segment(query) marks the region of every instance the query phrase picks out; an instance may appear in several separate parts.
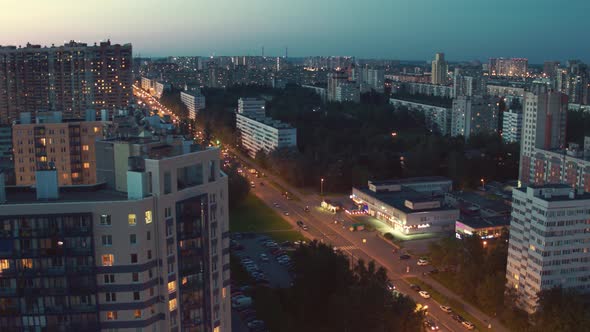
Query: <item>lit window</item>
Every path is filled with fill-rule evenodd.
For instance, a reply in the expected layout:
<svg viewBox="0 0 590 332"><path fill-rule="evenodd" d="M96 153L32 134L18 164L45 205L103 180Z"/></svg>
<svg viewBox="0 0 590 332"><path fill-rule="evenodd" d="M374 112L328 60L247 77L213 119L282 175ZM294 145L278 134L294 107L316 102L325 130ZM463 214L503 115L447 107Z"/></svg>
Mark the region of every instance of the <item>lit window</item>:
<svg viewBox="0 0 590 332"><path fill-rule="evenodd" d="M107 311L106 314L106 319L109 320L116 320L117 318L117 312L115 311Z"/></svg>
<svg viewBox="0 0 590 332"><path fill-rule="evenodd" d="M131 226L135 226L136 224L136 215L134 214L129 214L128 217L128 224Z"/></svg>
<svg viewBox="0 0 590 332"><path fill-rule="evenodd" d="M172 281L168 283L168 292L171 293L175 292L176 290L176 281Z"/></svg>
<svg viewBox="0 0 590 332"><path fill-rule="evenodd" d="M151 210L147 210L146 212L145 210L145 220L146 224L150 224L152 221L152 212Z"/></svg>
<svg viewBox="0 0 590 332"><path fill-rule="evenodd" d="M84 163L83 164L83 168L88 169L90 168L90 163L86 162Z"/></svg>
<svg viewBox="0 0 590 332"><path fill-rule="evenodd" d="M227 290L226 287L223 287L222 290L222 298L224 299L226 298L226 294Z"/></svg>
<svg viewBox="0 0 590 332"><path fill-rule="evenodd" d="M114 255L110 254L105 254L107 255L102 255L102 265L105 266L113 266L114 264Z"/></svg>
<svg viewBox="0 0 590 332"><path fill-rule="evenodd" d="M89 151L89 146L87 145L83 145L82 148L83 151Z"/></svg>
<svg viewBox="0 0 590 332"><path fill-rule="evenodd" d="M47 157L45 156L41 156L40 159L41 162L46 162L47 161Z"/></svg>
<svg viewBox="0 0 590 332"><path fill-rule="evenodd" d="M75 179L79 177L79 173L72 173L72 178Z"/></svg>
<svg viewBox="0 0 590 332"><path fill-rule="evenodd" d="M140 319L142 315L141 310L135 310L134 313L134 318L136 319Z"/></svg>
<svg viewBox="0 0 590 332"><path fill-rule="evenodd" d="M0 261L0 272L1 274L3 270L7 270L10 269L10 261L7 259L3 259L1 260Z"/></svg>
<svg viewBox="0 0 590 332"><path fill-rule="evenodd" d="M176 298L169 300L169 311L172 311L176 309L177 307L177 302Z"/></svg>
<svg viewBox="0 0 590 332"><path fill-rule="evenodd" d="M28 258L29 259L21 259L21 263L23 267L23 268L28 269L32 269L33 265L32 263L32 259Z"/></svg>
<svg viewBox="0 0 590 332"><path fill-rule="evenodd" d="M100 130L100 128L98 127L94 127L94 133L98 133Z"/></svg>

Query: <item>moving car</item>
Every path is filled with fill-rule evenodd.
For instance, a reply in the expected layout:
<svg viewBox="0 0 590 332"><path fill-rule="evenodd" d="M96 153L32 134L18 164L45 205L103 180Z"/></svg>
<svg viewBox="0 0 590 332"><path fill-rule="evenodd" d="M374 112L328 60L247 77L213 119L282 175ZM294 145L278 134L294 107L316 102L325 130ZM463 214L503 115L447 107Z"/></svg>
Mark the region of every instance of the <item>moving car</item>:
<svg viewBox="0 0 590 332"><path fill-rule="evenodd" d="M421 291L421 287L415 284L410 284L410 288L418 292Z"/></svg>
<svg viewBox="0 0 590 332"><path fill-rule="evenodd" d="M424 321L424 325L426 329L426 330L435 331L439 330L439 328L434 321L429 320L425 320L427 321Z"/></svg>
<svg viewBox="0 0 590 332"><path fill-rule="evenodd" d="M430 263L426 260L424 259L420 259L417 261L417 265L420 266L425 266L429 264Z"/></svg>
<svg viewBox="0 0 590 332"><path fill-rule="evenodd" d="M386 286L389 291L392 291L396 289L395 285L389 280L386 282Z"/></svg>
<svg viewBox="0 0 590 332"><path fill-rule="evenodd" d="M306 206L304 209L305 212L309 212L310 210L309 206Z"/></svg>
<svg viewBox="0 0 590 332"><path fill-rule="evenodd" d="M452 312L452 308L449 306L442 305L441 304L440 309L443 311L447 313L451 313Z"/></svg>
<svg viewBox="0 0 590 332"><path fill-rule="evenodd" d="M410 255L405 254L401 254L403 255L400 255L399 259L401 260L405 260L410 259Z"/></svg>
<svg viewBox="0 0 590 332"><path fill-rule="evenodd" d="M475 329L475 328L474 324L468 321L462 321L462 325L469 330L471 330Z"/></svg>
<svg viewBox="0 0 590 332"><path fill-rule="evenodd" d="M427 299L431 297L429 293L426 291L419 291L419 295L424 298Z"/></svg>
<svg viewBox="0 0 590 332"><path fill-rule="evenodd" d="M464 322L466 320L463 317L457 314L453 314L452 313L451 318L454 320L460 323Z"/></svg>
<svg viewBox="0 0 590 332"><path fill-rule="evenodd" d="M287 216L289 216L289 212L288 211L284 211L284 215Z"/></svg>

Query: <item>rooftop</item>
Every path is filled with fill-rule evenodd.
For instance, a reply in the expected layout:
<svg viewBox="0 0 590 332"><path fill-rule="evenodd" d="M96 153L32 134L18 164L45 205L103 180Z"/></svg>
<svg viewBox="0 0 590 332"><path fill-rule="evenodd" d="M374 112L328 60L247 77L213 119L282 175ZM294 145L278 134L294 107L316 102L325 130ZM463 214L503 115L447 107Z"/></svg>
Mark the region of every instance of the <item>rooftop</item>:
<svg viewBox="0 0 590 332"><path fill-rule="evenodd" d="M277 129L295 129L290 124L282 122L279 120L275 120L269 117L258 115L248 114L238 113L235 115L244 117Z"/></svg>
<svg viewBox="0 0 590 332"><path fill-rule="evenodd" d="M22 204L45 203L87 202L88 203L99 201L123 201L128 200L127 193L105 189L105 184L97 184L97 185L61 187L59 194L59 199L47 201L37 200L35 188L31 187L20 187L14 186L6 188L6 196L7 200L5 204Z"/></svg>
<svg viewBox="0 0 590 332"><path fill-rule="evenodd" d="M510 224L510 216L505 216L483 217L466 217L462 216L459 222L474 229L496 227L508 227Z"/></svg>
<svg viewBox="0 0 590 332"><path fill-rule="evenodd" d="M372 184L377 186L390 185L394 185L398 184L401 185L411 183L421 183L434 182L451 181L450 179L442 176L426 176L422 177L416 177L400 179L381 180L373 181L368 181Z"/></svg>
<svg viewBox="0 0 590 332"><path fill-rule="evenodd" d="M356 189L374 198L379 201L405 213L415 213L425 211L442 211L451 209L455 209L444 205L441 203L441 207L419 210L421 209L411 209L405 206L406 199L415 203L433 201L441 201L442 197L423 194L413 190L404 188L400 191L392 191L376 192L372 191L367 187L357 187Z"/></svg>

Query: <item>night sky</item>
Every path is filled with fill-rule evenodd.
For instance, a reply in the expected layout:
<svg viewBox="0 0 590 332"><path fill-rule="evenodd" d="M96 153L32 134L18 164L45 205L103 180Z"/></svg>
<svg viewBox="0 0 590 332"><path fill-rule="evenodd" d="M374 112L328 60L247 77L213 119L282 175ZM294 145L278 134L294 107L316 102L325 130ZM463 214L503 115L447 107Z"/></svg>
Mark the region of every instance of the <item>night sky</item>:
<svg viewBox="0 0 590 332"><path fill-rule="evenodd" d="M480 59L485 61L489 57L527 57L531 63L541 63L545 60L563 60L575 58L590 62L590 45L588 41L590 0L551 1L547 0L256 0L87 0L83 1L61 0L30 0L26 1L4 1L0 14L0 45L24 45L28 41L39 44L61 44L66 40L74 39L89 43L110 38L113 42L134 44L134 55L151 56L180 55L259 55L264 45L266 55L283 55L285 46L289 46L289 56L324 55L350 55L366 58L388 58L410 60L430 60L437 51L445 52L449 61Z"/></svg>

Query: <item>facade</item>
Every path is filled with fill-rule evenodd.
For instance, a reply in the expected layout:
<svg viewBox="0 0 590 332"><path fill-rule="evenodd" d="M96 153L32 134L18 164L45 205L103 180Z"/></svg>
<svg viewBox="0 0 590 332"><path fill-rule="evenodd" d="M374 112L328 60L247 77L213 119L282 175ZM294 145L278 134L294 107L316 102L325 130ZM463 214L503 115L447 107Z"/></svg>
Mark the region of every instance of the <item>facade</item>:
<svg viewBox="0 0 590 332"><path fill-rule="evenodd" d="M462 136L466 139L473 135L480 133L490 133L497 132L498 122L498 108L495 101L494 102L491 97L475 96L470 97L466 96L459 96L453 100L451 131L451 136Z"/></svg>
<svg viewBox="0 0 590 332"><path fill-rule="evenodd" d="M345 82L341 83L336 87L334 101L341 102L347 102L360 103L360 91L358 86L353 82Z"/></svg>
<svg viewBox="0 0 590 332"><path fill-rule="evenodd" d="M182 103L187 107L189 114L189 119L195 120L197 115L199 111L204 109L206 100L204 96L199 92L195 92L181 91L180 96Z"/></svg>
<svg viewBox="0 0 590 332"><path fill-rule="evenodd" d="M265 116L266 103L264 99L256 98L238 98L238 108L237 113L239 114L246 115Z"/></svg>
<svg viewBox="0 0 590 332"><path fill-rule="evenodd" d="M18 119L21 112L30 112L34 114L39 111L61 111L66 118L82 118L86 109L119 109L128 107L132 97L132 48L130 44L121 45L103 41L98 45L91 46L73 41L58 47L44 47L28 44L23 49L12 46L0 47L0 124L8 124Z"/></svg>
<svg viewBox="0 0 590 332"><path fill-rule="evenodd" d="M78 121L64 121L27 124L15 124L12 128L12 136L16 185L23 186L30 186L36 184L36 172L51 167L56 169L58 176L58 182L60 186L96 184L95 140L103 137L103 127L107 123L99 121Z"/></svg>
<svg viewBox="0 0 590 332"><path fill-rule="evenodd" d="M338 101L336 98L336 93L337 87L343 84L348 83L348 74L345 72L332 72L327 74L327 100L330 102Z"/></svg>
<svg viewBox="0 0 590 332"><path fill-rule="evenodd" d="M215 149L202 149L176 138L161 138L131 138L103 141L97 158L103 175L125 173L126 191L118 191L107 181L101 185L77 187L75 191L57 187L57 172L53 170L37 171L36 191L1 189L6 198L0 201L0 300L3 305L0 311L0 331L113 331L231 331L228 210L227 205L227 178L219 169L219 151Z"/></svg>
<svg viewBox="0 0 590 332"><path fill-rule="evenodd" d="M505 85L499 85L489 84L486 86L487 94L494 96L498 96L516 98L522 101L524 97L525 91L524 87Z"/></svg>
<svg viewBox="0 0 590 332"><path fill-rule="evenodd" d="M559 70L560 62L558 61L545 61L544 63L543 70L543 74L547 77L556 78Z"/></svg>
<svg viewBox="0 0 590 332"><path fill-rule="evenodd" d="M248 153L253 159L258 151L262 151L269 153L279 148L288 147L296 147L297 143L297 130L288 124L264 116L236 113L236 128L238 129L243 147L248 150Z"/></svg>
<svg viewBox="0 0 590 332"><path fill-rule="evenodd" d="M459 220L456 221L455 228L455 236L460 239L466 236L477 236L483 240L500 238L502 236L508 231L510 224L510 217L506 216L495 216L485 217L481 216L471 217L466 217L462 216Z"/></svg>
<svg viewBox="0 0 590 332"><path fill-rule="evenodd" d="M394 98L390 98L389 103L396 107L405 107L410 110L414 110L424 112L427 129L433 132L439 133L441 135L445 136L450 134L451 129L452 113L452 109L444 107L427 104L408 101Z"/></svg>
<svg viewBox="0 0 590 332"><path fill-rule="evenodd" d="M424 177L385 181L369 181L367 187L353 187L351 199L362 210L386 224L396 231L406 234L437 233L452 232L456 221L459 216L459 210L445 205L442 196L445 192L452 190L452 180L441 177Z"/></svg>
<svg viewBox="0 0 590 332"><path fill-rule="evenodd" d="M327 100L327 89L326 87L311 85L302 85L302 87L308 89L313 90L316 94L320 96L321 100L325 103Z"/></svg>
<svg viewBox="0 0 590 332"><path fill-rule="evenodd" d="M521 145L520 168L519 178L524 184L535 183L546 183L537 181L542 179L535 169L540 166L535 157L537 153L536 149L550 150L561 149L565 148L565 132L567 117L567 105L568 99L566 95L558 92L540 90L536 92L527 92L525 95L523 109L523 124Z"/></svg>
<svg viewBox="0 0 590 332"><path fill-rule="evenodd" d="M484 79L480 70L469 69L455 68L453 79L453 93L452 97L463 96L467 96L480 95L485 94L486 90L486 82Z"/></svg>
<svg viewBox="0 0 590 332"><path fill-rule="evenodd" d="M444 57L444 53L436 53L435 58L431 64L432 71L431 72L432 77L430 82L433 84L445 85L447 82L448 65Z"/></svg>
<svg viewBox="0 0 590 332"><path fill-rule="evenodd" d="M542 290L557 287L585 292L590 288L590 279L588 279L588 263L590 256L587 246L588 240L588 220L590 220L590 193L578 194L568 185L556 184L552 185L536 186L513 189L513 207L511 223L506 277L508 287L514 290L517 297L516 304L531 314L536 311L538 294Z"/></svg>
<svg viewBox="0 0 590 332"><path fill-rule="evenodd" d="M426 83L402 83L400 88L411 95L420 94L420 95L433 96L447 98L453 98L455 93L453 86L437 85Z"/></svg>
<svg viewBox="0 0 590 332"><path fill-rule="evenodd" d="M488 72L490 76L522 77L526 77L528 74L528 59L524 58L490 58L489 63Z"/></svg>
<svg viewBox="0 0 590 332"><path fill-rule="evenodd" d="M523 116L522 112L517 111L513 110L509 110L502 113L503 118L502 125L502 137L504 142L511 143L520 143L523 123Z"/></svg>

